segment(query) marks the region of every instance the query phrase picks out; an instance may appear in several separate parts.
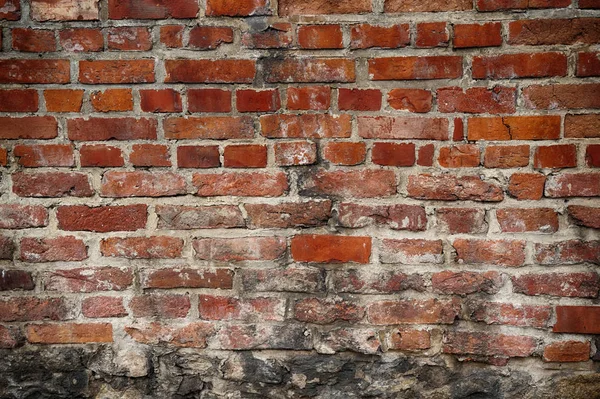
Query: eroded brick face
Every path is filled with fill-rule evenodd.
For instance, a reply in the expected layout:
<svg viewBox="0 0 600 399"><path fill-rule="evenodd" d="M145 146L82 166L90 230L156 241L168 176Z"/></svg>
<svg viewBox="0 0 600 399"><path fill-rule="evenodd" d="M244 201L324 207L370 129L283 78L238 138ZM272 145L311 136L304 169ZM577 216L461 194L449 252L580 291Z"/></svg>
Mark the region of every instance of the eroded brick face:
<svg viewBox="0 0 600 399"><path fill-rule="evenodd" d="M600 296L600 2L587 0L0 0L0 377L0 397L321 398L508 398L593 399L600 393Z"/></svg>

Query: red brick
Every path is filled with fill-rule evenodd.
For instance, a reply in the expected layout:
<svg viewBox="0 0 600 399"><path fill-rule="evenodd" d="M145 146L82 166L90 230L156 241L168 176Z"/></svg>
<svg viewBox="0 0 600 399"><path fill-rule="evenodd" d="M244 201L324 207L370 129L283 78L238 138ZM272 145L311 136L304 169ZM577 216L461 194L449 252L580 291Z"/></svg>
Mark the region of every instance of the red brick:
<svg viewBox="0 0 600 399"><path fill-rule="evenodd" d="M488 22L490 23L478 24L458 24L453 26L454 34L453 44L454 48L492 47L502 46L502 25L498 22Z"/></svg>
<svg viewBox="0 0 600 399"><path fill-rule="evenodd" d="M141 99L141 109L145 112L182 112L182 106L181 95L176 91L172 89L162 89L160 90L141 90L139 91Z"/></svg>
<svg viewBox="0 0 600 399"><path fill-rule="evenodd" d="M123 269L111 267L103 267L101 268L86 268L55 270L51 271L44 278L44 287L47 291L70 292L120 291L125 290L132 285L134 277L131 269Z"/></svg>
<svg viewBox="0 0 600 399"><path fill-rule="evenodd" d="M484 181L478 176L466 176L458 177L451 175L437 175L422 174L408 176L408 183L407 188L409 197L420 199L453 201L454 200L467 200L487 202L496 202L504 200L503 190L497 185Z"/></svg>
<svg viewBox="0 0 600 399"><path fill-rule="evenodd" d="M302 181L300 189L300 195L329 195L343 197L368 198L384 197L396 194L396 177L393 171L389 170L366 170L338 171L328 171L320 170L306 176Z"/></svg>
<svg viewBox="0 0 600 399"><path fill-rule="evenodd" d="M297 34L299 47L306 49L340 49L344 47L341 26L339 25L299 25Z"/></svg>
<svg viewBox="0 0 600 399"><path fill-rule="evenodd" d="M386 26L381 26L366 24L351 25L351 39L350 48L355 49L382 48L395 48L404 47L410 44L410 38L409 25L405 24Z"/></svg>
<svg viewBox="0 0 600 399"><path fill-rule="evenodd" d="M44 90L44 95L47 112L79 112L81 109L83 101L84 90L69 90L58 89L54 90Z"/></svg>
<svg viewBox="0 0 600 399"><path fill-rule="evenodd" d="M158 229L184 230L193 229L218 228L222 228L245 227L245 222L239 207L232 205L206 206L188 206L166 205L160 205L155 208L158 219Z"/></svg>
<svg viewBox="0 0 600 399"><path fill-rule="evenodd" d="M507 87L497 86L491 89L483 87L475 87L464 90L458 87L454 87L442 88L437 90L438 108L440 112L488 113L493 114L515 113L516 95L516 89Z"/></svg>
<svg viewBox="0 0 600 399"><path fill-rule="evenodd" d="M95 110L101 112L116 112L133 111L133 98L131 89L108 89L103 91L96 91L91 93L90 98L90 103Z"/></svg>
<svg viewBox="0 0 600 399"><path fill-rule="evenodd" d="M142 204L136 205L114 206L107 206L91 207L84 205L59 206L56 214L59 229L69 231L86 231L99 232L122 231L133 231L145 228L147 219L147 206Z"/></svg>
<svg viewBox="0 0 600 399"><path fill-rule="evenodd" d="M207 60L199 60L182 59L178 60L164 60L166 72L165 82L170 83L252 83L256 73L256 66L254 60L233 59Z"/></svg>
<svg viewBox="0 0 600 399"><path fill-rule="evenodd" d="M325 283L325 275L323 271L317 268L299 267L288 267L284 269L248 269L244 268L242 271L242 282L243 286L246 291L291 292L320 292L324 291Z"/></svg>
<svg viewBox="0 0 600 399"><path fill-rule="evenodd" d="M179 168L214 168L220 166L220 159L219 146L179 146L177 149L177 164Z"/></svg>
<svg viewBox="0 0 600 399"><path fill-rule="evenodd" d="M0 117L0 139L49 139L57 137L58 133L58 124L56 118L49 116L38 116L34 117L25 117L21 118L5 117Z"/></svg>
<svg viewBox="0 0 600 399"><path fill-rule="evenodd" d="M247 214L248 223L248 227L252 229L261 228L289 228L302 227L321 226L326 225L331 215L331 201L325 200L326 201L294 202L281 203L276 205L264 204L243 204Z"/></svg>
<svg viewBox="0 0 600 399"><path fill-rule="evenodd" d="M134 51L148 51L152 49L152 39L150 30L148 28L140 27L115 27L107 29L107 42L109 50Z"/></svg>
<svg viewBox="0 0 600 399"><path fill-rule="evenodd" d="M456 239L452 245L457 253L455 259L458 263L465 264L484 264L515 267L522 266L525 261L525 242L516 240L496 240Z"/></svg>
<svg viewBox="0 0 600 399"><path fill-rule="evenodd" d="M526 107L533 109L547 109L551 110L560 109L565 109L600 108L600 100L596 94L600 91L600 84L574 84L552 85L534 85L526 87L523 92Z"/></svg>
<svg viewBox="0 0 600 399"><path fill-rule="evenodd" d="M600 196L600 174L596 173L574 173L572 174L564 174L549 176L545 188L545 196L550 198L573 197L596 197Z"/></svg>
<svg viewBox="0 0 600 399"><path fill-rule="evenodd" d="M252 117L216 117L208 116L206 117L189 117L183 118L175 117L166 119L163 124L166 139L214 139L219 140L230 139L253 138L254 134L254 126Z"/></svg>
<svg viewBox="0 0 600 399"><path fill-rule="evenodd" d="M156 19L179 18L196 18L199 10L197 1L193 0L130 0L125 2L118 0L109 0L108 9L110 19Z"/></svg>
<svg viewBox="0 0 600 399"><path fill-rule="evenodd" d="M191 307L190 300L187 295L148 294L134 297L128 304L134 317L157 317L165 319L182 318L186 317Z"/></svg>
<svg viewBox="0 0 600 399"><path fill-rule="evenodd" d="M472 64L472 75L474 79L503 79L526 78L538 78L545 77L566 76L567 72L567 57L561 53L552 53L526 53L483 56L474 56Z"/></svg>
<svg viewBox="0 0 600 399"><path fill-rule="evenodd" d="M0 112L34 112L38 110L38 93L36 90L28 89L14 89L10 90L0 90Z"/></svg>
<svg viewBox="0 0 600 399"><path fill-rule="evenodd" d="M16 21L20 19L21 15L20 0L0 0L0 20Z"/></svg>
<svg viewBox="0 0 600 399"><path fill-rule="evenodd" d="M600 137L600 114L578 115L571 115L569 114L565 116L565 138L587 138Z"/></svg>
<svg viewBox="0 0 600 399"><path fill-rule="evenodd" d="M423 300L413 300L381 301L372 303L367 308L367 316L370 323L376 325L413 324L453 324L460 311L460 301L455 299L451 300L427 299Z"/></svg>
<svg viewBox="0 0 600 399"><path fill-rule="evenodd" d="M447 353L463 355L478 355L504 358L517 357L526 357L531 356L537 347L537 343L535 337L525 336L519 336L478 332L456 331L450 331L444 335L442 352Z"/></svg>
<svg viewBox="0 0 600 399"><path fill-rule="evenodd" d="M31 343L36 344L73 344L96 343L107 343L113 341L113 331L112 324L108 323L66 323L61 324L30 324L26 326L26 330L27 340Z"/></svg>
<svg viewBox="0 0 600 399"><path fill-rule="evenodd" d="M578 341L561 341L559 342L555 342L548 345L544 348L543 359L546 362L584 362L589 360L590 356L591 345L589 341L584 342Z"/></svg>
<svg viewBox="0 0 600 399"><path fill-rule="evenodd" d="M438 229L442 232L452 234L473 234L486 233L488 229L488 225L485 220L485 215L486 213L484 209L460 208L438 208L436 211L436 217Z"/></svg>
<svg viewBox="0 0 600 399"><path fill-rule="evenodd" d="M392 239L384 239L381 246L380 258L382 263L391 264L397 263L404 264L422 264L426 263L439 264L443 263L443 255L442 240L402 239L398 240Z"/></svg>
<svg viewBox="0 0 600 399"><path fill-rule="evenodd" d="M0 61L0 83L4 84L8 83L23 84L32 84L36 83L41 84L62 84L70 82L70 60L42 59L4 59Z"/></svg>
<svg viewBox="0 0 600 399"><path fill-rule="evenodd" d="M20 197L62 197L66 196L81 197L89 197L93 195L93 190L91 186L87 174L72 172L44 172L27 174L19 172L12 175L13 187L13 192Z"/></svg>
<svg viewBox="0 0 600 399"><path fill-rule="evenodd" d="M268 0L207 0L206 11L206 15L215 17L220 16L247 16L270 15L269 2Z"/></svg>
<svg viewBox="0 0 600 399"><path fill-rule="evenodd" d="M358 117L358 132L361 137L369 139L395 139L448 140L448 119L440 118L396 117L381 116L377 117L363 116Z"/></svg>
<svg viewBox="0 0 600 399"><path fill-rule="evenodd" d="M197 173L192 176L192 184L199 191L195 194L202 197L221 196L245 196L276 197L284 195L289 190L286 173L280 172L273 173L263 172L226 172L218 174L203 174Z"/></svg>
<svg viewBox="0 0 600 399"><path fill-rule="evenodd" d="M514 9L528 9L551 8L560 8L567 7L571 4L571 0L477 0L477 9L480 11L496 11Z"/></svg>
<svg viewBox="0 0 600 399"><path fill-rule="evenodd" d="M81 240L72 236L64 236L53 238L22 238L21 243L20 260L33 263L65 261L80 261L88 258L88 252L85 243Z"/></svg>
<svg viewBox="0 0 600 399"><path fill-rule="evenodd" d="M551 140L560 138L561 118L557 115L547 115L543 116L517 116L495 117L481 117L469 118L467 127L468 131L468 139L472 141L481 140Z"/></svg>
<svg viewBox="0 0 600 399"><path fill-rule="evenodd" d="M166 344L172 345L177 347L196 348L205 348L207 345L207 339L214 334L214 327L210 324L202 322L191 323L187 323L181 326L175 325L171 322L166 325L162 325L156 322L145 325L128 326L124 328L126 333L134 340L141 343L149 345Z"/></svg>
<svg viewBox="0 0 600 399"><path fill-rule="evenodd" d="M171 166L169 147L163 145L147 144L134 144L132 147L132 152L130 153L129 160L133 166L159 166L167 167Z"/></svg>
<svg viewBox="0 0 600 399"><path fill-rule="evenodd" d="M600 288L600 278L598 274L594 273L546 273L542 274L526 274L512 277L513 289L514 293L521 293L527 295L546 295L564 297L596 298Z"/></svg>
<svg viewBox="0 0 600 399"><path fill-rule="evenodd" d="M294 166L315 164L317 157L317 151L315 142L305 141L290 141L288 142L278 142L274 144L275 164L279 166Z"/></svg>
<svg viewBox="0 0 600 399"><path fill-rule="evenodd" d="M413 56L411 57L394 57L369 59L368 64L369 79L378 81L383 80L411 80L434 79L447 79L460 78L463 72L462 67L462 57L458 56Z"/></svg>
<svg viewBox="0 0 600 399"><path fill-rule="evenodd" d="M590 167L600 167L600 145L594 144L586 146L586 154L585 156L586 160L586 164Z"/></svg>
<svg viewBox="0 0 600 399"><path fill-rule="evenodd" d="M376 272L359 269L341 270L335 270L331 275L332 283L335 291L343 293L380 294L386 294L395 293L411 289L420 292L425 291L425 282L422 276L417 274L408 275L397 271L382 271Z"/></svg>
<svg viewBox="0 0 600 399"><path fill-rule="evenodd" d="M13 349L23 345L24 338L20 328L13 326L4 327L6 326L0 326L0 348L5 349ZM0 18L6 14L4 13L0 13Z"/></svg>
<svg viewBox="0 0 600 399"><path fill-rule="evenodd" d="M6 166L8 163L8 153L6 149L4 148L0 148L0 166Z"/></svg>
<svg viewBox="0 0 600 399"><path fill-rule="evenodd" d="M566 145L541 146L537 147L534 156L534 168L538 169L545 168L562 168L577 167L577 149L575 145L564 144Z"/></svg>
<svg viewBox="0 0 600 399"><path fill-rule="evenodd" d="M433 144L427 144L422 146L418 150L417 165L422 166L433 166L433 161L434 153L435 149Z"/></svg>
<svg viewBox="0 0 600 399"><path fill-rule="evenodd" d="M441 167L448 168L477 167L480 163L480 151L478 145L463 144L459 144L448 147L441 147L440 150L438 160Z"/></svg>
<svg viewBox="0 0 600 399"><path fill-rule="evenodd" d="M19 290L33 290L35 286L31 273L26 271L20 270L12 270L0 269L0 291Z"/></svg>
<svg viewBox="0 0 600 399"><path fill-rule="evenodd" d="M157 124L156 119L123 117L124 118L96 118L82 119L84 118L70 119L67 122L67 127L69 139L75 141L93 141L116 140L126 141L127 140L155 140L157 137Z"/></svg>
<svg viewBox="0 0 600 399"><path fill-rule="evenodd" d="M233 297L206 295L199 295L199 303L198 308L200 318L206 320L241 320L246 322L251 321L283 321L285 312L285 301L281 299L261 297L255 298L246 298L242 299Z"/></svg>
<svg viewBox="0 0 600 399"><path fill-rule="evenodd" d="M16 145L13 150L13 155L17 158L20 165L26 167L48 167L52 166L57 167L69 167L74 165L74 154L73 149L70 144L48 144L46 145Z"/></svg>
<svg viewBox="0 0 600 399"><path fill-rule="evenodd" d="M416 33L415 46L419 48L446 47L448 46L449 39L449 35L446 22L431 22L429 23L418 23L416 27Z"/></svg>
<svg viewBox="0 0 600 399"><path fill-rule="evenodd" d="M382 142L374 142L372 149L372 163L385 166L392 166L405 167L414 165L415 161L415 145L411 143L402 143L402 144Z"/></svg>
<svg viewBox="0 0 600 399"><path fill-rule="evenodd" d="M290 248L292 257L295 261L302 262L331 263L341 263L354 262L367 264L371 255L371 237L320 235L296 235L291 240Z"/></svg>
<svg viewBox="0 0 600 399"><path fill-rule="evenodd" d="M317 324L331 324L338 321L344 321L353 323L361 320L364 316L364 309L356 304L338 299L305 298L298 301L294 304L294 318L302 322Z"/></svg>
<svg viewBox="0 0 600 399"><path fill-rule="evenodd" d="M150 269L144 270L141 274L141 284L143 288L157 288L161 289L184 288L210 288L231 289L233 286L233 281L234 271L227 269L192 269L188 268L178 269L172 269Z"/></svg>
<svg viewBox="0 0 600 399"><path fill-rule="evenodd" d="M310 86L306 87L299 87L297 88L291 87L287 89L287 109L292 110L325 110L329 109L331 100L331 89L327 86Z"/></svg>
<svg viewBox="0 0 600 399"><path fill-rule="evenodd" d="M473 3L469 0L450 0L443 2L432 0L385 0L384 12L389 13L421 12L463 11L473 9Z"/></svg>
<svg viewBox="0 0 600 399"><path fill-rule="evenodd" d="M245 32L242 36L242 43L244 47L255 49L265 49L288 48L292 45L292 25L289 23L281 22L269 25L266 29L258 32Z"/></svg>
<svg viewBox="0 0 600 399"><path fill-rule="evenodd" d="M600 52L580 52L578 54L578 58L576 75L579 77L585 77L600 76Z"/></svg>
<svg viewBox="0 0 600 399"><path fill-rule="evenodd" d="M358 0L351 2L325 2L318 0L311 0L300 2L293 0L279 0L279 16L286 16L312 15L335 14L357 14L368 13L372 11L372 5L370 0Z"/></svg>
<svg viewBox="0 0 600 399"><path fill-rule="evenodd" d="M340 110L371 111L378 111L381 109L382 99L382 95L380 90L372 89L350 89L340 88L338 97L338 106Z"/></svg>
<svg viewBox="0 0 600 399"><path fill-rule="evenodd" d="M100 242L100 250L103 256L112 257L120 257L130 259L160 259L177 258L181 256L183 247L183 242L182 238L162 236L154 236L152 237L129 237L125 238L117 237L112 237L104 239Z"/></svg>
<svg viewBox="0 0 600 399"><path fill-rule="evenodd" d="M95 297L85 298L82 302L82 314L88 318L97 318L120 317L126 316L129 314L123 305L123 299L120 297L99 296L101 297Z"/></svg>
<svg viewBox="0 0 600 399"><path fill-rule="evenodd" d="M267 147L263 145L230 145L225 147L224 152L224 166L232 168L262 168L267 166Z"/></svg>
<svg viewBox="0 0 600 399"><path fill-rule="evenodd" d="M285 254L287 247L285 237L249 237L247 238L213 238L199 239L192 241L196 259L228 262L235 261L258 261L275 260L281 257Z"/></svg>
<svg viewBox="0 0 600 399"><path fill-rule="evenodd" d="M584 9L595 9L600 8L600 3L598 3L598 0L580 0L578 6L579 4L579 8Z"/></svg>
<svg viewBox="0 0 600 399"><path fill-rule="evenodd" d="M576 239L574 240L559 242L551 244L535 244L534 254L536 262L545 265L557 265L585 263L600 264L600 241L585 241Z"/></svg>
<svg viewBox="0 0 600 399"><path fill-rule="evenodd" d="M144 59L136 60L109 60L79 61L79 82L85 84L116 84L139 83L155 83L154 64L154 60Z"/></svg>
<svg viewBox="0 0 600 399"><path fill-rule="evenodd" d="M576 225L588 227L598 229L600 229L600 207L589 207L585 206L569 205L567 208L569 216L573 219Z"/></svg>
<svg viewBox="0 0 600 399"><path fill-rule="evenodd" d="M553 332L558 333L571 333L594 334L600 334L600 306L556 306L556 322L553 327Z"/></svg>
<svg viewBox="0 0 600 399"><path fill-rule="evenodd" d="M588 44L592 44L600 42L600 19L596 18L572 18L568 19L547 19L525 20L514 21L509 23L509 30L508 43L512 45L540 45L573 44L581 43Z"/></svg>
<svg viewBox="0 0 600 399"><path fill-rule="evenodd" d="M431 111L433 98L431 91L420 89L410 89L393 89L389 91L387 100L390 107L399 110L405 110L417 113L425 113Z"/></svg>
<svg viewBox="0 0 600 399"><path fill-rule="evenodd" d="M156 197L182 195L186 193L186 184L185 179L181 176L171 172L155 172L139 171L133 172L109 171L104 173L102 180L101 192L101 196L108 197Z"/></svg>
<svg viewBox="0 0 600 399"><path fill-rule="evenodd" d="M323 149L323 158L328 162L339 165L356 165L364 162L366 155L366 145L362 142L328 142Z"/></svg>
<svg viewBox="0 0 600 399"><path fill-rule="evenodd" d="M266 83L313 83L322 82L341 83L354 82L356 78L355 73L355 65L354 60L341 58L285 58L281 59L271 58L267 58L262 61L263 72Z"/></svg>
<svg viewBox="0 0 600 399"><path fill-rule="evenodd" d="M452 138L455 141L464 141L465 136L464 135L464 119L459 117L455 118L454 119L454 127L453 131Z"/></svg>
<svg viewBox="0 0 600 399"><path fill-rule="evenodd" d="M245 89L247 90L236 90L236 107L239 112L273 112L278 110L281 106L279 93L278 89L262 90Z"/></svg>
<svg viewBox="0 0 600 399"><path fill-rule="evenodd" d="M0 259L5 260L13 260L13 255L15 251L15 246L12 239L8 237L2 236L0 234Z"/></svg>
<svg viewBox="0 0 600 399"><path fill-rule="evenodd" d="M423 330L416 330L401 328L399 329L394 329L391 334L388 346L390 350L394 350L411 351L429 349L431 346L431 339L430 332Z"/></svg>
<svg viewBox="0 0 600 399"><path fill-rule="evenodd" d="M545 176L541 174L531 173L516 173L510 176L509 182L508 191L511 196L519 200L537 200L541 199L544 193L544 188L546 180Z"/></svg>
<svg viewBox="0 0 600 399"><path fill-rule="evenodd" d="M195 26L190 30L189 37L189 47L197 49L206 50L214 49L225 43L233 43L233 29L228 27L199 26Z"/></svg>
<svg viewBox="0 0 600 399"><path fill-rule="evenodd" d="M360 228L372 225L382 225L395 230L422 231L426 229L427 219L424 208L416 205L361 205L350 203L340 203L338 211L338 221L341 226L352 228Z"/></svg>
<svg viewBox="0 0 600 399"><path fill-rule="evenodd" d="M465 271L463 272L444 271L442 272L434 273L431 278L432 280L432 286L435 292L439 292L443 294L465 295L480 292L488 294L497 294L504 284L504 281L501 274L495 271L490 271L483 273Z"/></svg>
<svg viewBox="0 0 600 399"><path fill-rule="evenodd" d="M231 112L232 109L231 102L232 95L230 90L214 89L188 89L187 95L188 97L188 110L191 112L200 112L223 113Z"/></svg>
<svg viewBox="0 0 600 399"><path fill-rule="evenodd" d="M529 165L530 149L530 145L520 145L518 146L488 146L485 151L484 162L485 167L490 168L508 168L525 167Z"/></svg>
<svg viewBox="0 0 600 399"><path fill-rule="evenodd" d="M40 21L70 21L99 20L99 5L97 0L80 0L76 1L70 0L56 0L49 2L46 0L31 0L31 16L33 20Z"/></svg>
<svg viewBox="0 0 600 399"><path fill-rule="evenodd" d="M318 114L306 114L298 115L279 114L275 115L266 115L260 117L261 133L264 137L271 138L349 138L351 134L352 124L352 119L350 115L344 114L340 115Z"/></svg>
<svg viewBox="0 0 600 399"><path fill-rule="evenodd" d="M104 46L104 42L102 33L100 29L88 28L74 28L72 29L64 29L59 31L59 38L61 49L72 52L98 52L103 50Z"/></svg>
<svg viewBox="0 0 600 399"><path fill-rule="evenodd" d="M20 321L43 320L49 319L52 320L65 320L69 318L66 301L62 298L46 298L24 297L17 297L9 298L7 297L0 300L0 321L5 322Z"/></svg>
<svg viewBox="0 0 600 399"><path fill-rule="evenodd" d="M490 324L513 325L511 326L542 328L547 328L552 315L552 306L527 305L507 303L485 302L477 302L469 304L468 311L470 320Z"/></svg>
<svg viewBox="0 0 600 399"><path fill-rule="evenodd" d="M507 208L496 210L496 216L502 232L517 233L528 232L553 233L557 231L559 227L558 216L557 212L549 208L522 209L518 208Z"/></svg>
<svg viewBox="0 0 600 399"><path fill-rule="evenodd" d="M185 26L179 25L165 25L160 27L160 41L165 47L170 48L179 48L183 47L183 37Z"/></svg>

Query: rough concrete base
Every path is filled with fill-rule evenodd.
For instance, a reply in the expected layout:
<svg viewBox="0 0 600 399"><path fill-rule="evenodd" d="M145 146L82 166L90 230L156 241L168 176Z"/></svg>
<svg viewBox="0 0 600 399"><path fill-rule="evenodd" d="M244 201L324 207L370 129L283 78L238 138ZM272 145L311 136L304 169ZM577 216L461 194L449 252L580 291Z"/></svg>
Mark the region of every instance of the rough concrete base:
<svg viewBox="0 0 600 399"><path fill-rule="evenodd" d="M369 356L346 353L331 355L320 355L309 352L255 352L219 353L190 349L174 349L143 347L130 350L119 350L107 345L93 348L62 347L0 351L0 398L115 398L126 399L149 398L341 398L490 399L508 399L512 398L595 399L600 398L600 368L597 362L584 370L553 370L522 364L516 366L496 367L474 363L456 363L441 357L427 358L407 357L401 354L378 356Z"/></svg>

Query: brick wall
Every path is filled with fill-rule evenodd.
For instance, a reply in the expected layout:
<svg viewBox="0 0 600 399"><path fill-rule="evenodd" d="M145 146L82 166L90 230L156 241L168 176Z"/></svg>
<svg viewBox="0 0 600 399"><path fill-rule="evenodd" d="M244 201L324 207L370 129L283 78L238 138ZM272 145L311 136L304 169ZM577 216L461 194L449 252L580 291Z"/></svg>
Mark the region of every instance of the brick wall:
<svg viewBox="0 0 600 399"><path fill-rule="evenodd" d="M599 398L600 265L600 4L599 0L274 0L0 0L0 349L0 397L39 397L310 398L399 398Z"/></svg>

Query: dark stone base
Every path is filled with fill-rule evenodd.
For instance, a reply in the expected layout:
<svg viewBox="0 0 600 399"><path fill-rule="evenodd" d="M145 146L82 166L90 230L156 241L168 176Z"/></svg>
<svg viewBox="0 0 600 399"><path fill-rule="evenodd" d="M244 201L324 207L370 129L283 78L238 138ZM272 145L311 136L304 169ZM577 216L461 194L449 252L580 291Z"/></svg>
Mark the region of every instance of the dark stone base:
<svg viewBox="0 0 600 399"><path fill-rule="evenodd" d="M527 363L498 367L476 363L457 363L449 357L420 358L401 355L369 356L346 353L324 355L308 352L220 352L189 349L168 349L160 347L136 347L117 349L110 346L86 347L27 348L0 351L0 398L117 398L121 399L154 398L200 398L204 399L229 398L319 398L331 399L364 398L468 399L537 399L541 398L570 399L600 399L600 376L597 363L584 370L550 370Z"/></svg>

